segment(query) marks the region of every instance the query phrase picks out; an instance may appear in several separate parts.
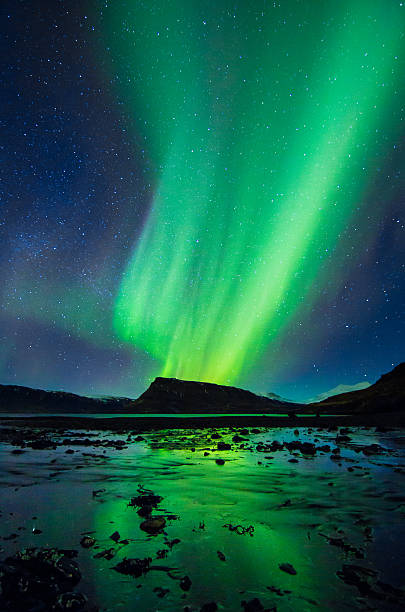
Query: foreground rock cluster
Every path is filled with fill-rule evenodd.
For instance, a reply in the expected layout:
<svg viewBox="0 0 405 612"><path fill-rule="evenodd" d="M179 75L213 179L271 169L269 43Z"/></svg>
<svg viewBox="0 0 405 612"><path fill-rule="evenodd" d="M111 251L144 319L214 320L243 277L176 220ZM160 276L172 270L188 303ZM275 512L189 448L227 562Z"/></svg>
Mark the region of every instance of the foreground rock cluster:
<svg viewBox="0 0 405 612"><path fill-rule="evenodd" d="M74 559L77 555L77 550L62 550L54 548L47 549L41 548L28 548L18 552L0 563L0 609L6 611L47 611L88 610L86 596L82 593L74 590L82 577L77 563Z"/></svg>

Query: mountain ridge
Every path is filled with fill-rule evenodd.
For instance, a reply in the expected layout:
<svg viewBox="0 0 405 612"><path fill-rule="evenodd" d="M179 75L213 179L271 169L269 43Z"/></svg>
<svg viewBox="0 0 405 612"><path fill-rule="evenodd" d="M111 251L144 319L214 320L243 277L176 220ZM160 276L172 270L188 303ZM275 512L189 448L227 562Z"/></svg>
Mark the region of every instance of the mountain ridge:
<svg viewBox="0 0 405 612"><path fill-rule="evenodd" d="M317 412L345 412L351 414L356 414L369 413L367 414L398 412L405 409L405 361L395 367L389 372L382 375L375 383L364 389L353 391L332 396L320 402L308 404L309 408Z"/></svg>
<svg viewBox="0 0 405 612"><path fill-rule="evenodd" d="M166 407L165 412L183 413L244 413L286 413L286 403L258 395L250 391L231 386L219 385L212 383L193 381L185 381L180 379L157 377L148 388L136 401L137 405L148 406L148 411L161 412L162 400ZM298 404L289 404L289 411L292 406L301 409L304 405Z"/></svg>
<svg viewBox="0 0 405 612"><path fill-rule="evenodd" d="M387 373L382 375L376 382L365 389L352 391L329 397L319 402L307 404L291 403L258 395L244 389L212 383L157 377L143 393L136 399L117 397L91 398L64 391L48 391L15 385L0 385L0 413L10 412L92 414L100 413L121 414L147 414L172 413L199 414L203 413L216 414L234 413L289 414L312 412L322 414L368 414L398 412L405 409L405 361Z"/></svg>
<svg viewBox="0 0 405 612"><path fill-rule="evenodd" d="M367 389L371 384L367 381L360 381L359 383L351 385L340 384L329 390L321 393L315 396L310 398L305 401L306 404L311 404L320 402L338 395L341 395L345 393L350 393L354 391Z"/></svg>

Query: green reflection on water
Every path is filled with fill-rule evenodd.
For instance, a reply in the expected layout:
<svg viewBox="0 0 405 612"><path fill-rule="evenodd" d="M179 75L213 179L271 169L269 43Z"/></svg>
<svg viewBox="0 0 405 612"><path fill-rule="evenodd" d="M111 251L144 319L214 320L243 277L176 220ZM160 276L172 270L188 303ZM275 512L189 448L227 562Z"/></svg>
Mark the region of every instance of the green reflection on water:
<svg viewBox="0 0 405 612"><path fill-rule="evenodd" d="M357 591L338 580L336 573L344 562L358 563L384 571L386 536L375 544L366 541L362 530L367 523L376 530L389 520L396 539L390 546L390 572L383 578L395 583L403 562L404 521L384 497L402 491L401 474L392 471L404 453L376 459L355 452L356 444L381 442L373 433L353 434L351 445L342 449L343 458L338 462L331 461L328 454L305 459L298 453L298 464L289 464L290 452L262 453L253 450L257 442L295 438L291 430L272 430L249 438L246 450L233 445L233 451L202 453L216 444L203 432L161 432L146 435L148 441L130 444L123 451L107 448L105 458L86 456L81 452L102 455L102 449L77 447L73 455L66 455L64 446L53 452L39 451L20 456L0 455L3 465L8 465L8 489L13 495L2 495L3 535L10 533L23 523L27 528L16 542L2 542L10 551L20 549L22 545L53 546L79 549L78 561L84 578L78 588L103 610L178 610L189 604L195 610L210 601L215 601L227 610L239 610L241 601L258 597L268 608L276 603L278 611L313 610L316 600L319 609L339 609L354 602ZM164 559L156 560L156 551L165 548L165 535L149 536L140 530L141 517L127 503L137 492L139 483L164 498L154 514L177 515L178 520L167 520L166 531L168 540L180 539ZM153 571L138 579L120 575L111 568L125 557L153 557L153 564L172 568L173 579L164 571ZM339 535L338 529L343 530L346 541L365 552L365 560L358 560L329 544L320 534ZM222 526L229 524L254 525L254 536L239 535ZM97 548L85 550L78 546L83 532L94 532ZM190 576L193 585L183 600L178 578ZM94 559L94 554L111 547L117 552L114 559ZM279 570L279 563L292 563L298 574L291 576ZM320 442L333 445L334 433L316 432ZM129 545L115 544L109 537L116 529ZM31 534L33 515L39 516L35 524L44 532L36 537ZM162 600L153 590L157 585L171 590ZM299 439L313 441L315 436L301 430ZM25 479L31 480L30 488L15 487ZM226 460L223 466L215 465L218 454ZM281 596L269 591L269 585L281 590ZM218 559L217 550L225 555L225 562ZM229 433L221 439L230 442L233 433ZM347 466L357 467L348 473ZM104 439L121 437L115 434ZM48 475L64 469L55 476Z"/></svg>

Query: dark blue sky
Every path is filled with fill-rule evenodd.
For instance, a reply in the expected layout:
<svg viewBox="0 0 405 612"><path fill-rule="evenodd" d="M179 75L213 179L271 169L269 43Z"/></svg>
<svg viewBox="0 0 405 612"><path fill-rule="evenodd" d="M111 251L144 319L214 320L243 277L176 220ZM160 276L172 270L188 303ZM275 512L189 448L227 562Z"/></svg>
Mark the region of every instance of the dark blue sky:
<svg viewBox="0 0 405 612"><path fill-rule="evenodd" d="M94 394L138 395L146 388L156 364L148 352L122 342L112 329L113 308L122 276L145 223L159 176L159 165L138 129L144 118L125 98L125 89L116 85L120 79L119 68L112 62L104 23L106 2L3 0L0 7L2 28L0 80L1 84L0 251L0 384L16 384ZM405 197L403 136L405 98L402 91L394 113L396 123L372 169L364 204L351 219L337 248L333 277L343 279L338 288L323 275L323 286L316 287L317 300L309 305L303 330L291 325L275 348L264 355L251 378L253 391L273 391L294 399L304 399L340 384L354 384L367 379L370 383L404 359L404 201ZM272 362L278 361L277 380L272 374ZM117 2L124 15L126 2Z"/></svg>

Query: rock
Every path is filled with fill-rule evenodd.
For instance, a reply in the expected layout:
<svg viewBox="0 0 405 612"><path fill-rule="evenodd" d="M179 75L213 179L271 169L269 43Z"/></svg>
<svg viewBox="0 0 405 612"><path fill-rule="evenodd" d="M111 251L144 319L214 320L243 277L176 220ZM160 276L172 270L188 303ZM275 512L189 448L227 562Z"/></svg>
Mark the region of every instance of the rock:
<svg viewBox="0 0 405 612"><path fill-rule="evenodd" d="M219 458L218 457L215 461L217 465L223 465L225 464L225 460Z"/></svg>
<svg viewBox="0 0 405 612"><path fill-rule="evenodd" d="M348 584L358 586L364 585L364 590L367 590L371 583L375 581L377 577L377 571L361 566L348 564L344 564L341 570L337 572L337 575Z"/></svg>
<svg viewBox="0 0 405 612"><path fill-rule="evenodd" d="M166 549L159 549L156 553L156 557L157 559L161 559L166 558L169 551Z"/></svg>
<svg viewBox="0 0 405 612"><path fill-rule="evenodd" d="M344 564L341 570L336 571L336 575L347 584L354 586L360 591L361 595L365 595L370 597L377 596L378 599L382 599L381 594L374 591L377 584L377 572L371 569L357 565Z"/></svg>
<svg viewBox="0 0 405 612"><path fill-rule="evenodd" d="M82 593L72 592L67 592L58 596L55 603L55 610L83 610L87 603L87 599Z"/></svg>
<svg viewBox="0 0 405 612"><path fill-rule="evenodd" d="M337 435L335 441L336 439L336 444L344 443L349 442L352 440L350 436L344 435Z"/></svg>
<svg viewBox="0 0 405 612"><path fill-rule="evenodd" d="M225 556L221 551L217 551L218 558L222 561L226 561L226 557Z"/></svg>
<svg viewBox="0 0 405 612"><path fill-rule="evenodd" d="M155 517L146 520L141 523L140 529L150 534L156 534L162 531L165 526L166 522L165 517Z"/></svg>
<svg viewBox="0 0 405 612"><path fill-rule="evenodd" d="M274 586L267 586L266 588L270 591L281 597L282 596L284 596L285 594L289 594L292 592L289 590L282 590Z"/></svg>
<svg viewBox="0 0 405 612"><path fill-rule="evenodd" d="M136 558L124 558L120 563L112 568L121 574L130 575L134 577L138 577L145 574L149 571L149 567L152 560L151 558L146 558L142 559Z"/></svg>
<svg viewBox="0 0 405 612"><path fill-rule="evenodd" d="M222 526L227 529L228 527L229 531L235 532L240 535L242 535L249 534L252 538L253 536L254 530L254 526L252 525L245 527L239 524L237 525L233 525L229 523L226 524Z"/></svg>
<svg viewBox="0 0 405 612"><path fill-rule="evenodd" d="M241 603L241 608L242 606L245 611L246 612L269 612L276 611L276 608L274 607L270 609L263 606L261 602L258 598L254 598L254 599L247 601L243 600Z"/></svg>
<svg viewBox="0 0 405 612"><path fill-rule="evenodd" d="M312 455L316 454L316 448L314 444L307 442L301 442L296 440L289 442L284 442L284 446L290 451L297 450L304 454Z"/></svg>
<svg viewBox="0 0 405 612"><path fill-rule="evenodd" d="M143 505L145 506L141 506L137 512L138 515L142 517L149 517L153 510L153 507L150 505Z"/></svg>
<svg viewBox="0 0 405 612"><path fill-rule="evenodd" d="M144 494L131 498L131 499L128 505L131 506L149 506L156 507L163 499L162 497L157 495L151 494Z"/></svg>
<svg viewBox="0 0 405 612"><path fill-rule="evenodd" d="M342 537L330 536L326 535L320 532L319 535L327 540L330 545L340 548L344 551L353 555L357 558L360 559L364 558L364 552L360 549L348 543L346 543Z"/></svg>
<svg viewBox="0 0 405 612"><path fill-rule="evenodd" d="M355 586L358 590L362 597L367 597L391 603L390 607L384 605L384 609L405 609L405 594L404 590L393 586L378 579L378 573L371 569L365 567L352 564L344 564L341 570L336 572L337 576L348 585Z"/></svg>
<svg viewBox="0 0 405 612"><path fill-rule="evenodd" d="M105 491L105 489L99 489L97 490L93 490L92 493L92 497L98 497L100 493L106 492Z"/></svg>
<svg viewBox="0 0 405 612"><path fill-rule="evenodd" d="M83 548L89 548L93 546L96 542L96 541L93 537L85 536L81 539L80 543Z"/></svg>
<svg viewBox="0 0 405 612"><path fill-rule="evenodd" d="M76 550L61 550L54 548L27 548L17 553L0 564L0 609L13 611L34 610L65 610L69 600L72 604L71 610L81 610L85 604L86 600L81 594L72 593L71 589L80 581L81 575L78 565L72 558L78 554Z"/></svg>
<svg viewBox="0 0 405 612"><path fill-rule="evenodd" d="M166 594L170 592L170 590L169 589L165 589L159 586L153 589L153 592L156 593L159 598L163 598Z"/></svg>
<svg viewBox="0 0 405 612"><path fill-rule="evenodd" d="M180 581L180 588L184 591L189 591L192 584L192 582L188 576L184 576Z"/></svg>
<svg viewBox="0 0 405 612"><path fill-rule="evenodd" d="M296 575L297 573L297 572L293 566L289 563L281 563L283 564L279 564L279 569L291 575Z"/></svg>
<svg viewBox="0 0 405 612"><path fill-rule="evenodd" d="M270 445L269 450L272 452L280 451L284 448L284 444L276 440L274 440Z"/></svg>
<svg viewBox="0 0 405 612"><path fill-rule="evenodd" d="M231 450L231 445L220 441L219 443L218 441L217 448L219 450Z"/></svg>
<svg viewBox="0 0 405 612"><path fill-rule="evenodd" d="M233 436L232 441L235 443L240 443L246 441L246 438L244 438L236 434L236 435Z"/></svg>
<svg viewBox="0 0 405 612"><path fill-rule="evenodd" d="M206 604L205 604L201 607L200 612L216 612L218 609L218 607L216 603L215 602L211 602Z"/></svg>
<svg viewBox="0 0 405 612"><path fill-rule="evenodd" d="M110 535L110 539L117 543L120 539L120 535L118 531L115 531L114 533Z"/></svg>
<svg viewBox="0 0 405 612"><path fill-rule="evenodd" d="M385 450L383 447L377 444L372 444L368 446L365 446L362 450L363 454L367 456L369 455L378 454L384 452Z"/></svg>
<svg viewBox="0 0 405 612"><path fill-rule="evenodd" d="M104 558L108 560L110 560L115 557L116 553L115 549L113 548L108 548L110 549L106 549L94 555L94 558Z"/></svg>
<svg viewBox="0 0 405 612"><path fill-rule="evenodd" d="M29 443L27 445L33 449L44 450L54 450L58 447L55 443L50 440L45 438L40 438L42 439L35 440Z"/></svg>

